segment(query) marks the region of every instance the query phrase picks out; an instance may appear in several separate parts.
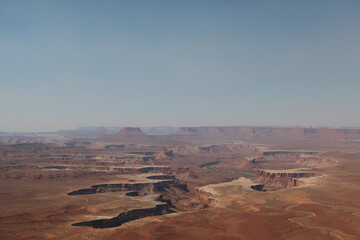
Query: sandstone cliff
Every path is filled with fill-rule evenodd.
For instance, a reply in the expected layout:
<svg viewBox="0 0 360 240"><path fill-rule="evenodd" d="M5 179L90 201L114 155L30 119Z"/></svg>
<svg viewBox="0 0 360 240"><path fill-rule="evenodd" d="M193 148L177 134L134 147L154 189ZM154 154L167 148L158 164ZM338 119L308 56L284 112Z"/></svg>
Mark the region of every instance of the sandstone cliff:
<svg viewBox="0 0 360 240"><path fill-rule="evenodd" d="M332 166L336 164L336 161L334 160L328 159L324 159L317 157L301 157L295 162L298 164L302 166L317 168L320 168Z"/></svg>
<svg viewBox="0 0 360 240"><path fill-rule="evenodd" d="M318 176L319 174L312 172L305 172L301 170L295 171L297 170L259 170L257 175L254 179L254 181L260 183L264 184L264 190L275 190L292 187L299 186L302 184L301 178L306 178Z"/></svg>

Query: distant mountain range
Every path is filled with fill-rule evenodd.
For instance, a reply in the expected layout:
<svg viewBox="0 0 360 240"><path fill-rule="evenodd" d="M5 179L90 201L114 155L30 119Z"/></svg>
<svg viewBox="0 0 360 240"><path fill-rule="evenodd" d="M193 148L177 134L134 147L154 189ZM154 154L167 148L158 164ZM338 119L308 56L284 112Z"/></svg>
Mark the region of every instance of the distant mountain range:
<svg viewBox="0 0 360 240"><path fill-rule="evenodd" d="M71 130L60 130L54 133L62 135L66 137L77 137L90 138L94 138L106 135L111 135L117 133L123 127L79 127L79 128ZM176 127L164 126L166 127L141 127L141 130L147 135L169 135L177 131L179 129Z"/></svg>

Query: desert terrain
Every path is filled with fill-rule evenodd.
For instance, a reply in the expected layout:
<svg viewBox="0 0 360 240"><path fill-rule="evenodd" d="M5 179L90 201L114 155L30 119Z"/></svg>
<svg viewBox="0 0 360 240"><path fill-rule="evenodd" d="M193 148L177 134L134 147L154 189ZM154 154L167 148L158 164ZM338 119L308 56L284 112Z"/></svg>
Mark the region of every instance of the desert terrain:
<svg viewBox="0 0 360 240"><path fill-rule="evenodd" d="M296 240L321 239L360 240L360 129L270 128L242 127L198 127L194 128L180 128L170 133L166 128L166 135L150 135L138 128L107 129L101 128L89 131L70 131L34 136L0 136L0 239L191 239L242 239L246 240L261 239L291 239Z"/></svg>

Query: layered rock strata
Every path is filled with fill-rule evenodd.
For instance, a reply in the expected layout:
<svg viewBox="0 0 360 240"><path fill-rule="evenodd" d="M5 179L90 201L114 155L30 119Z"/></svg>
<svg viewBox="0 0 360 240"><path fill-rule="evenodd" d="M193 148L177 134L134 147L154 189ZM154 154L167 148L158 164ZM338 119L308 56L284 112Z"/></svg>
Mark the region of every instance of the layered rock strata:
<svg viewBox="0 0 360 240"><path fill-rule="evenodd" d="M117 227L127 222L151 216L157 216L172 213L174 212L171 202L172 201L164 200L161 195L154 199L162 204L158 204L151 208L135 209L120 213L120 214L113 218L107 219L100 219L91 221L87 221L79 222L72 225L74 226L90 226L94 228L108 228Z"/></svg>
<svg viewBox="0 0 360 240"><path fill-rule="evenodd" d="M256 182L264 184L264 186L263 190L276 190L286 188L299 186L303 184L302 180L299 179L304 178L308 178L318 176L320 175L318 173L310 172L304 172L304 171L300 169L300 170L264 170L259 170L258 174L257 175L253 180Z"/></svg>
<svg viewBox="0 0 360 240"><path fill-rule="evenodd" d="M150 195L155 193L164 192L166 188L171 187L176 187L181 189L187 191L186 185L180 184L174 180L164 180L159 182L139 183L126 183L106 184L94 185L89 188L81 189L73 191L68 193L68 195L81 195L101 193L111 192L130 191L137 191L139 195Z"/></svg>

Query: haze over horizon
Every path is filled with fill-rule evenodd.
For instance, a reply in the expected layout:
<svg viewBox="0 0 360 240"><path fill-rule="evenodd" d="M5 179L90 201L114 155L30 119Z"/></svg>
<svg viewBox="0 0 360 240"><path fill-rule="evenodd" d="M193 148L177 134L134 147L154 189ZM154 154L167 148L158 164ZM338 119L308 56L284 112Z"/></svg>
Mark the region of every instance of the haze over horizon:
<svg viewBox="0 0 360 240"><path fill-rule="evenodd" d="M23 131L34 132L73 129L79 126L240 126L297 126L360 127L360 93L360 1L334 1L330 0L296 1L102 1L87 0L67 1L5 1L0 1L0 131Z"/></svg>

